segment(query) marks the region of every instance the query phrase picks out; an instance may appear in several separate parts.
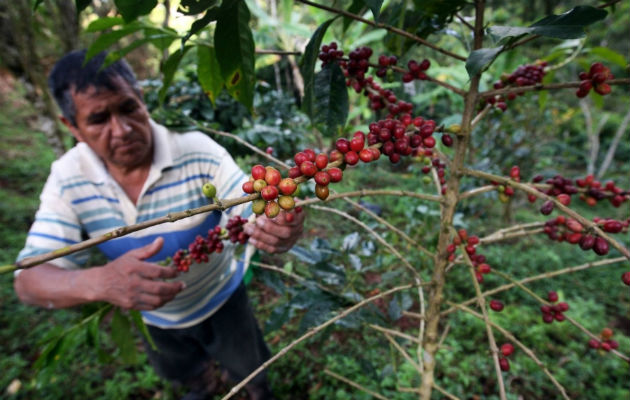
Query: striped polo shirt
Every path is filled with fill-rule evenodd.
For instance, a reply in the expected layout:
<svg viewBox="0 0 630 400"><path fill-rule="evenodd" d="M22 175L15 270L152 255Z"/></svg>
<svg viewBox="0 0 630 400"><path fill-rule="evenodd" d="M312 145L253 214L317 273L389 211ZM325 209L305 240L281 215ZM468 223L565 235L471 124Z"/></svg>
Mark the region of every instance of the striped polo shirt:
<svg viewBox="0 0 630 400"><path fill-rule="evenodd" d="M227 199L245 196L240 186L248 179L224 148L201 132L174 133L151 121L154 143L153 163L136 204L132 203L124 191L107 172L103 162L86 144L81 142L52 164L51 171L40 198L41 202L28 235L25 247L18 255L18 260L80 242L83 231L90 237L97 237L123 226L138 223L179 211L207 205L209 201L202 193L203 183L210 181L217 187L217 197ZM158 309L142 313L146 323L163 328L180 328L194 325L212 314L231 294L238 286L245 272L253 247L247 246L242 256L234 257L234 245L225 243L225 249L221 254L212 253L208 263L191 265L190 271L175 278L186 282L186 288L170 302ZM222 212L215 211L152 227L97 245L110 261L131 250L149 244L158 236L164 237L164 246L160 252L148 260L156 262L173 255L180 248L186 249L197 235L206 236L208 231L218 224L223 225L235 214L247 218L251 215L251 207L246 203ZM81 268L88 258L85 253L75 253L49 262L61 268L74 269Z"/></svg>

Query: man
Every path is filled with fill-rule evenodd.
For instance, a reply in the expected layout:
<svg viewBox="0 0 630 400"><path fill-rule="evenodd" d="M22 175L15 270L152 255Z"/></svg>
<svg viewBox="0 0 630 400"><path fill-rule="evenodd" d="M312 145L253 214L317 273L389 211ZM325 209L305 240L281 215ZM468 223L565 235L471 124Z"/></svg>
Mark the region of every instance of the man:
<svg viewBox="0 0 630 400"><path fill-rule="evenodd" d="M86 257L80 253L61 258L16 273L14 286L19 298L26 303L52 308L69 307L93 301L104 301L123 308L141 310L159 351L147 350L151 361L160 376L193 388L188 399L204 399L211 390L211 362L218 361L234 381L240 381L270 356L248 302L242 279L253 246L268 252L287 251L302 233L303 214L289 223L281 215L273 220L261 216L244 228L252 237L242 259L235 258L233 246L228 245L221 254L211 254L208 264L192 265L189 273L178 275L176 269L155 264L191 243L197 235L205 236L210 229L235 215L247 217L251 214L249 203L225 211L198 215L172 223L156 226L98 245L110 261L102 266L81 269ZM151 121L133 73L123 60L102 69L104 52L84 64L85 50L68 54L56 64L49 78L49 84L62 112L61 119L79 143L53 164L41 197L41 203L19 259L45 252L81 241L82 235L99 236L119 227L207 204L201 188L208 180L218 188L218 198L242 197L241 184L248 179L224 149L201 132L176 134ZM264 375L260 373L247 388L252 399L272 398Z"/></svg>

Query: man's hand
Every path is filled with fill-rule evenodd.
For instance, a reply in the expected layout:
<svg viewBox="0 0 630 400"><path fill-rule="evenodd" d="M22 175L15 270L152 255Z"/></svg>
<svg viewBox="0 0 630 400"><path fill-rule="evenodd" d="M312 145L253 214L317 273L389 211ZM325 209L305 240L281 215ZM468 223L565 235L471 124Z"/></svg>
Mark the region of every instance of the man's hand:
<svg viewBox="0 0 630 400"><path fill-rule="evenodd" d="M244 230L250 237L249 242L257 248L270 253L286 252L297 242L303 231L303 224L306 212L294 213L295 217L291 223L286 220L286 212L282 211L277 217L270 219L263 215L257 217L254 222L246 224Z"/></svg>
<svg viewBox="0 0 630 400"><path fill-rule="evenodd" d="M183 282L165 282L161 279L175 278L178 274L177 270L172 267L164 267L144 260L159 252L163 244L163 239L159 238L148 245L128 252L116 259L97 269L98 300L103 300L126 309L149 310L158 308L173 299L185 286Z"/></svg>

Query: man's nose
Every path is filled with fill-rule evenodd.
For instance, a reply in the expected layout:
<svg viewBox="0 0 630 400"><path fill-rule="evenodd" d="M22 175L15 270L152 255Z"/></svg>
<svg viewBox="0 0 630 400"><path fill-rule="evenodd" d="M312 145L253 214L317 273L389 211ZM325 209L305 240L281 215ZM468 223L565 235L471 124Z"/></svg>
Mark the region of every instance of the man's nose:
<svg viewBox="0 0 630 400"><path fill-rule="evenodd" d="M132 130L131 125L127 122L125 118L115 114L112 114L111 119L111 125L112 135L115 136L123 137L129 134Z"/></svg>

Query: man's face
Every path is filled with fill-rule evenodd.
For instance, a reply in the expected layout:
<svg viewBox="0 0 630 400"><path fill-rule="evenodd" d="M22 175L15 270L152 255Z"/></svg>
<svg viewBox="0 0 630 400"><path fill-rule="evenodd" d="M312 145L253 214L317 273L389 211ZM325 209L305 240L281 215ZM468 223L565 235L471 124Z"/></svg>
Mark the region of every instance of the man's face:
<svg viewBox="0 0 630 400"><path fill-rule="evenodd" d="M130 85L118 76L114 81L118 89L112 91L91 87L79 93L73 90L72 94L76 111L76 126L64 121L78 140L85 143L105 162L106 166L126 169L130 169L150 163L152 159L153 141L148 112L145 105Z"/></svg>

